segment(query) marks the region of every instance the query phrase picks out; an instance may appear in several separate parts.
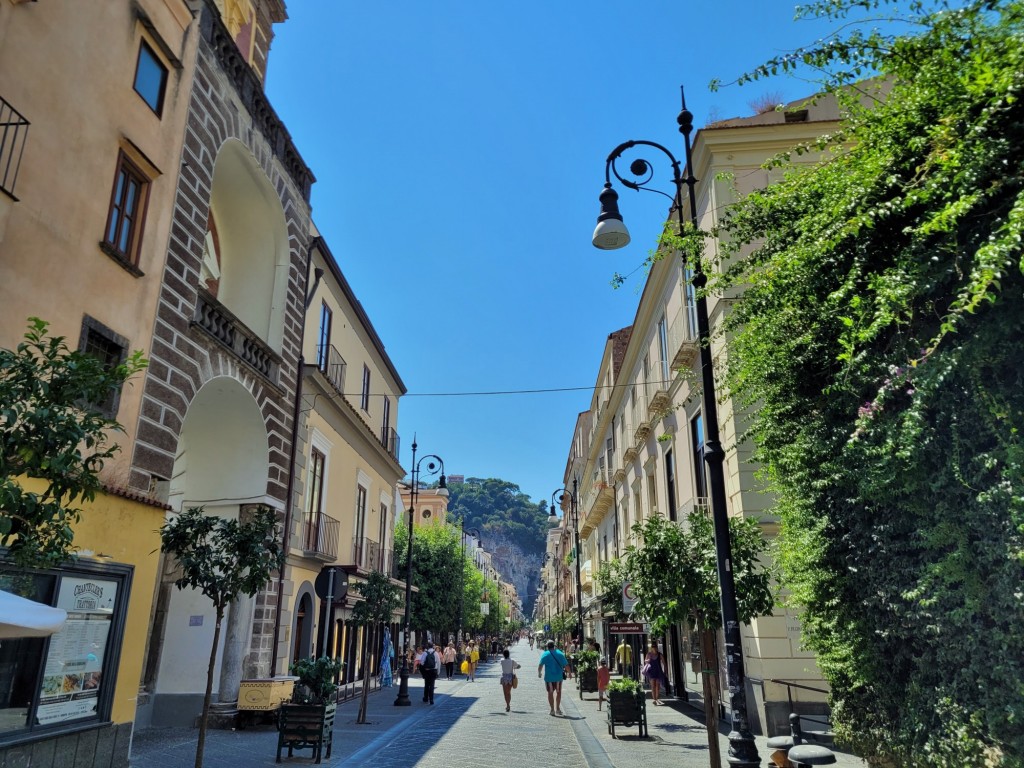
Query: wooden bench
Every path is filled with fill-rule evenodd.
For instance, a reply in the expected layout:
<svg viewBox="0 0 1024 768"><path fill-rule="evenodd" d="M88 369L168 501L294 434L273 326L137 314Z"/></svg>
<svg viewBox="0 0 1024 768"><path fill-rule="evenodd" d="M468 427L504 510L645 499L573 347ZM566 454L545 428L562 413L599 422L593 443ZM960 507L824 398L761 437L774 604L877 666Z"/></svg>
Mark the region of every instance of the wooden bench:
<svg viewBox="0 0 1024 768"><path fill-rule="evenodd" d="M281 763L281 750L287 746L289 758L293 757L293 750L301 750L309 748L313 750L312 756L317 764L321 763L323 748L326 744L326 757L331 758L336 703L324 705L282 704L279 710L278 728L279 734L276 762Z"/></svg>

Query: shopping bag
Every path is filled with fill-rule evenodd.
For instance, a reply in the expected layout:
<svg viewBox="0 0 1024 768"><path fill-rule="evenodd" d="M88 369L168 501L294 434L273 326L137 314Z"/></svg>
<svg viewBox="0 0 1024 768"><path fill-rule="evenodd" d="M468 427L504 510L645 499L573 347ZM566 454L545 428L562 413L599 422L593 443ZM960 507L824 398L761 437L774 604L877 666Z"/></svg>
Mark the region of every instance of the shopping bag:
<svg viewBox="0 0 1024 768"><path fill-rule="evenodd" d="M512 679L512 688L515 689L518 687L518 677L514 675Z"/></svg>
<svg viewBox="0 0 1024 768"><path fill-rule="evenodd" d="M463 674L468 674L469 670L470 670L470 666L469 662L464 660L461 665L460 669Z"/></svg>

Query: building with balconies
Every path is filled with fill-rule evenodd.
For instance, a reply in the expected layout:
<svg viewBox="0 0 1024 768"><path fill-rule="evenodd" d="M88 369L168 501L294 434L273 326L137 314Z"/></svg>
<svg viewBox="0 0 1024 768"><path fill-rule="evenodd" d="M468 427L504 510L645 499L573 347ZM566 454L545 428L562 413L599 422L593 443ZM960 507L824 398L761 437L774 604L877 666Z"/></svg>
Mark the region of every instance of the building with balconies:
<svg viewBox="0 0 1024 768"><path fill-rule="evenodd" d="M689 271L676 253L654 261L646 280L628 340L614 375L608 343L604 349L595 391L594 416L589 433L591 448L581 476L584 480L581 507L584 564L596 573L604 562L620 555L629 542L631 525L656 513L683 524L691 510L709 512L703 456L705 435L701 409L700 366L695 296ZM762 167L767 159L832 129L839 115L833 98L827 97L810 104L794 103L784 111L719 122L698 131L693 147L693 175L704 181L697 186L698 220L702 231L714 231L727 204L738 196L772 183L774 172ZM743 628L743 645L748 681L756 681L748 692L753 722L770 735L785 729L791 705L806 712L824 709L824 695L809 689L825 687L812 655L801 649L799 622L780 607L773 616L758 619ZM752 446L740 439L744 417L732 401L718 393L720 430L724 448L728 514L759 517L766 537L777 534L777 522L771 515L771 498L760 491L751 457ZM687 627L680 624L664 640L670 679L677 696L699 691L701 665ZM708 297L715 365L723 364L729 348L721 332L733 295ZM606 617L588 622L588 629L609 648L619 639L607 636ZM709 259L717 257L718 243L713 240L707 246ZM804 163L819 160L811 151L801 156ZM726 701L725 674L719 680Z"/></svg>
<svg viewBox="0 0 1024 768"><path fill-rule="evenodd" d="M361 680L365 672L359 650L365 642L370 650L365 664L372 675L379 669L383 627L349 627L346 622L358 597L351 587L376 570L391 575L394 564L394 534L405 488L400 482L405 473L399 462L398 403L406 389L379 336L323 238L314 230L310 249L311 287L308 293L303 340L303 381L297 416L298 430L293 484L297 503L289 523L287 563L283 580L282 625L290 630L279 635L277 674L287 674L287 665L302 657L329 655L345 660L341 684ZM327 569L333 569L336 599L330 604L316 595L315 580Z"/></svg>

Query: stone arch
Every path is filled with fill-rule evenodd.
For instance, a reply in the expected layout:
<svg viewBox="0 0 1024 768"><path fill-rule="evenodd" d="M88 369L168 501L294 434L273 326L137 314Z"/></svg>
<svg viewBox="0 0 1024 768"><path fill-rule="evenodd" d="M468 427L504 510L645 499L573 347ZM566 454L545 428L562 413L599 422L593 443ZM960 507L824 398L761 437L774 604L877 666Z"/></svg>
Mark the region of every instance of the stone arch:
<svg viewBox="0 0 1024 768"><path fill-rule="evenodd" d="M220 146L214 166L207 230L216 236L206 238L205 249L215 248L217 253L203 256L206 263L216 265L218 273L215 292L217 300L274 350L281 353L284 333L284 314L291 257L286 216L280 198L267 175L247 146L237 139L229 138Z"/></svg>

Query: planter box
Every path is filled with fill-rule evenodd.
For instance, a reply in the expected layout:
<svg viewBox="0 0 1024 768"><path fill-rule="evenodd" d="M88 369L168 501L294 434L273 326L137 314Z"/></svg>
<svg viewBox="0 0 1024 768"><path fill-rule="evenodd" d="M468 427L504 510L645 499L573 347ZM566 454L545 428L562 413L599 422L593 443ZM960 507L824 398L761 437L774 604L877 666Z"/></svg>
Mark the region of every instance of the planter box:
<svg viewBox="0 0 1024 768"><path fill-rule="evenodd" d="M597 669L588 669L577 674L577 683L581 699L584 692L598 692L597 673Z"/></svg>
<svg viewBox="0 0 1024 768"><path fill-rule="evenodd" d="M289 701L292 695L296 677L279 677L275 678L242 680L240 684L237 708L242 711L269 711L278 709L283 702Z"/></svg>
<svg viewBox="0 0 1024 768"><path fill-rule="evenodd" d="M278 721L279 737L276 762L281 763L281 751L287 747L289 759L293 756L293 750L311 749L316 764L321 763L324 745L326 748L326 757L331 758L334 719L336 712L336 704L332 702L324 705L308 704L283 704L278 711Z"/></svg>
<svg viewBox="0 0 1024 768"><path fill-rule="evenodd" d="M645 694L636 695L619 691L608 691L608 733L615 739L615 729L617 725L630 727L636 724L639 728L639 736L647 737L646 702Z"/></svg>

